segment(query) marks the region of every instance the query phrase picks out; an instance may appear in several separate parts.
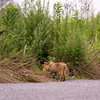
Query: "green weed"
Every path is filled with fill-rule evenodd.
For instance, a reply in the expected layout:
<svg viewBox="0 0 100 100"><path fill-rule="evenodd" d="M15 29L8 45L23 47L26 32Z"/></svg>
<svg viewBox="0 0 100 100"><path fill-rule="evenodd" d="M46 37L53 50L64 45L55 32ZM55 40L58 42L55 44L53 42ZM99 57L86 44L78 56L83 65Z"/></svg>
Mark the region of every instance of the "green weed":
<svg viewBox="0 0 100 100"><path fill-rule="evenodd" d="M0 78L2 78L6 76L6 74L2 75L0 75Z"/></svg>
<svg viewBox="0 0 100 100"><path fill-rule="evenodd" d="M27 80L28 79L25 79L25 76L24 78L21 74L19 77L22 82L23 80L26 84Z"/></svg>

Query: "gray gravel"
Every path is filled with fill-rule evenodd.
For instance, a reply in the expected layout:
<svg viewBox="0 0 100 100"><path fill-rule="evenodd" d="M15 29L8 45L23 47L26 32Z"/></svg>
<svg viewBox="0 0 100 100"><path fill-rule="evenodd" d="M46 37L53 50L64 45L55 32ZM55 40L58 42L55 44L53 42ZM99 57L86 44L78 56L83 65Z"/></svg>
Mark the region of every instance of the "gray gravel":
<svg viewBox="0 0 100 100"><path fill-rule="evenodd" d="M68 80L64 82L58 82L42 83L34 83L18 84L0 84L0 100L100 100L100 80Z"/></svg>

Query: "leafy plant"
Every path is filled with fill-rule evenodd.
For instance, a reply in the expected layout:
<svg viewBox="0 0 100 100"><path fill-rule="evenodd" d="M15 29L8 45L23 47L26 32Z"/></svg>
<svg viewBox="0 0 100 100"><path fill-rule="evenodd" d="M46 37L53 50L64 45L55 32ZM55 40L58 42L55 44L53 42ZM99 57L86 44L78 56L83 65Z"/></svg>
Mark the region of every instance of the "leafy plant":
<svg viewBox="0 0 100 100"><path fill-rule="evenodd" d="M6 29L12 29L10 30L14 29L14 26L17 20L18 20L19 14L19 9L17 8L12 4L10 6L6 6L6 9L2 9L2 20L3 26L4 24Z"/></svg>

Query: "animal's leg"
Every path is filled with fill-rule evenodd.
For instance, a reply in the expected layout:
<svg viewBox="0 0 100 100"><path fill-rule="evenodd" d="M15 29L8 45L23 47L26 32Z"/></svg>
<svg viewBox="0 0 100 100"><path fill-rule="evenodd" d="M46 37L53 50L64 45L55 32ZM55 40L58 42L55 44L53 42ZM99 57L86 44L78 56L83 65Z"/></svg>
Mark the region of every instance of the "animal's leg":
<svg viewBox="0 0 100 100"><path fill-rule="evenodd" d="M63 81L63 71L60 71L59 73L60 77L60 81Z"/></svg>

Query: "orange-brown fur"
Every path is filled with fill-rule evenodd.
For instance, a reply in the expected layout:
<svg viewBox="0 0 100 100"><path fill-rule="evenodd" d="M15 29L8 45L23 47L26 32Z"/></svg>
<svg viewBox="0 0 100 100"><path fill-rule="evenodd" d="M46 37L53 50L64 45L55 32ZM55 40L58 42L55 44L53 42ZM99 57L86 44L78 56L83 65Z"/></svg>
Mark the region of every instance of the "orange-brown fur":
<svg viewBox="0 0 100 100"><path fill-rule="evenodd" d="M60 81L65 81L66 73L66 71L68 75L69 74L69 70L66 64L62 62L58 62L54 63L51 61L49 64L49 66L46 70L50 72L51 76L53 72L54 73L57 73L55 74L59 73L60 77Z"/></svg>

